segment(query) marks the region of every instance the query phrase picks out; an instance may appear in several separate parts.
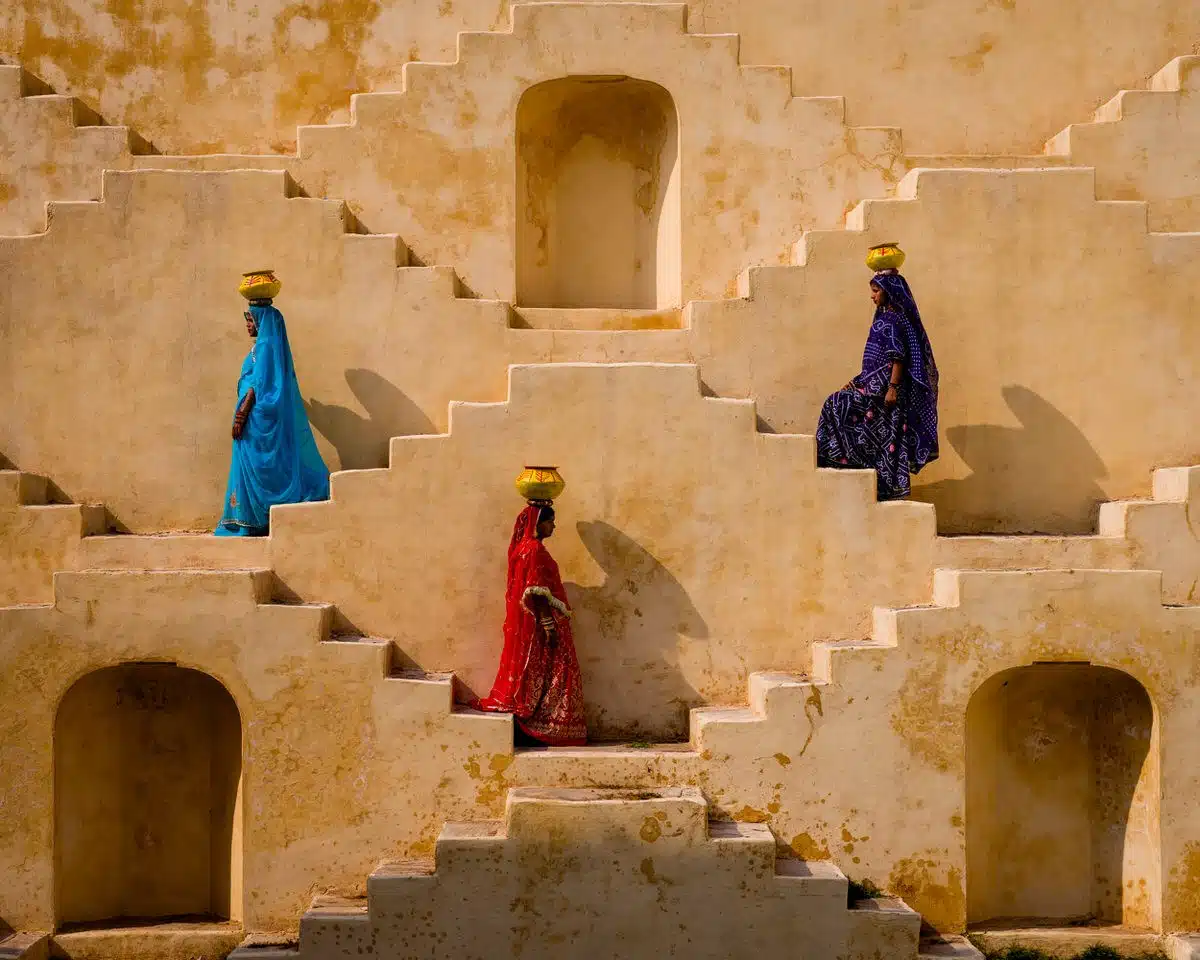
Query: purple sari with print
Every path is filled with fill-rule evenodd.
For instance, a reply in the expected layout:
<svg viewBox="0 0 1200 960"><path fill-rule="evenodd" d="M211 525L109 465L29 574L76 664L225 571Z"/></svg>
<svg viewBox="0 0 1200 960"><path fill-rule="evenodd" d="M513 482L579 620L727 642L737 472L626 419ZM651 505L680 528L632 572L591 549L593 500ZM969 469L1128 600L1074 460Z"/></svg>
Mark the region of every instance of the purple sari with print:
<svg viewBox="0 0 1200 960"><path fill-rule="evenodd" d="M847 387L828 397L822 409L815 435L819 467L876 470L879 500L905 498L910 492L910 476L938 457L937 402L939 372L911 289L899 273L879 273L872 280L888 295L885 304L877 306L865 348L861 371ZM884 402L894 361L904 365L896 405L888 409Z"/></svg>

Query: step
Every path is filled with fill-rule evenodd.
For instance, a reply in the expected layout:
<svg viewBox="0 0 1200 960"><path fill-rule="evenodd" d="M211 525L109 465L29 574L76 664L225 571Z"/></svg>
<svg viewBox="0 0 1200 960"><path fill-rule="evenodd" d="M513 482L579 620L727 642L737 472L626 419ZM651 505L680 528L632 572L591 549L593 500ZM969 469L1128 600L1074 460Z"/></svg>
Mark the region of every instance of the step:
<svg viewBox="0 0 1200 960"><path fill-rule="evenodd" d="M218 537L211 534L165 534L161 535L113 535L85 537L80 543L79 568L87 570L231 570L262 569L270 566L270 541L268 537Z"/></svg>
<svg viewBox="0 0 1200 960"><path fill-rule="evenodd" d="M559 308L518 306L513 308L512 326L521 329L594 330L624 330L628 331L682 329L682 308L648 309L605 308Z"/></svg>
<svg viewBox="0 0 1200 960"><path fill-rule="evenodd" d="M312 907L301 917L300 928L301 955L330 956L357 956L373 954L372 946L373 936L371 920L365 900L352 900L335 897L316 897Z"/></svg>
<svg viewBox="0 0 1200 960"><path fill-rule="evenodd" d="M698 788L669 786L631 789L515 788L508 791L505 819L446 823L436 845L436 861L393 861L379 864L367 881L369 909L359 900L317 897L301 924L302 956L432 956L447 941L463 956L516 955L526 945L539 944L538 956L554 954L540 948L576 937L582 921L597 944L621 940L628 956L676 956L687 944L706 945L697 955L726 957L734 944L754 944L758 950L808 956L915 957L920 918L900 901L884 898L847 908L847 879L834 863L777 858L777 841L767 824L708 820L708 804ZM626 890L618 900L605 891Z"/></svg>
<svg viewBox="0 0 1200 960"><path fill-rule="evenodd" d="M45 477L17 470L0 470L0 505L41 505L47 503L48 483Z"/></svg>
<svg viewBox="0 0 1200 960"><path fill-rule="evenodd" d="M162 960L167 957L185 957L189 960L223 960L243 941L244 933L241 923L223 922L164 922L87 928L52 935L54 956L64 955L72 960Z"/></svg>
<svg viewBox="0 0 1200 960"><path fill-rule="evenodd" d="M841 905L845 905L847 895L848 881L843 872L831 861L811 861L793 858L778 858L775 865L775 875L777 879L785 880L789 885L796 885L807 894L827 896Z"/></svg>
<svg viewBox="0 0 1200 960"><path fill-rule="evenodd" d="M989 923L970 928L971 938L984 953L1003 951L1013 947L1023 947L1040 950L1053 957L1073 958L1093 945L1107 947L1127 955L1135 955L1163 950L1167 939L1161 935L1142 930L1133 930L1120 926L1004 926L1000 923Z"/></svg>
<svg viewBox="0 0 1200 960"><path fill-rule="evenodd" d="M1033 155L912 155L902 158L907 170L931 168L981 169L1037 169L1070 166L1070 157L1051 154L1037 154Z"/></svg>
<svg viewBox="0 0 1200 960"><path fill-rule="evenodd" d="M1130 569L1133 563L1131 545L1124 537L1106 536L939 536L935 541L934 568L979 570L996 569Z"/></svg>
<svg viewBox="0 0 1200 960"><path fill-rule="evenodd" d="M936 936L920 942L918 956L918 960L975 960L984 960L984 956L966 937L950 935L948 936Z"/></svg>
<svg viewBox="0 0 1200 960"><path fill-rule="evenodd" d="M246 936L236 949L229 956L229 960L298 960L300 955L298 945L293 941L285 941L276 936L261 934L251 934Z"/></svg>
<svg viewBox="0 0 1200 960"><path fill-rule="evenodd" d="M50 936L43 933L13 933L0 939L0 960L49 960Z"/></svg>

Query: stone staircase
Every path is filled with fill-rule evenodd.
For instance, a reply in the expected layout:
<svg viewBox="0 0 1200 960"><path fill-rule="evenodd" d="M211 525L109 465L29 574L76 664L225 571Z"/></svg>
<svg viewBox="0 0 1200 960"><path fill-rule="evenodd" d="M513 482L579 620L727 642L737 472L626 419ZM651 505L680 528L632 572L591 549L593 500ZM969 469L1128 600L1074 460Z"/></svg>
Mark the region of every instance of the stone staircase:
<svg viewBox="0 0 1200 960"><path fill-rule="evenodd" d="M55 571L74 568L78 564L77 551L88 536L105 532L105 510L99 506L49 502L49 484L45 477L15 470L0 469L0 540L7 548L0 552L0 605L44 602L51 594L51 579Z"/></svg>
<svg viewBox="0 0 1200 960"><path fill-rule="evenodd" d="M958 923L963 895L962 719L973 683L1040 659L1128 667L1169 713L1167 732L1196 728L1180 690L1193 669L1194 610L1200 551L1190 505L1200 501L1200 467L1155 470L1150 498L1103 502L1094 535L936 536L930 506L874 503L868 474L814 469L811 436L784 432L812 419L811 393L829 357L811 350L799 370L777 347L778 335L826 337L846 312L829 291L861 278L861 246L901 227L914 262L933 262L932 248L989 220L956 205L975 192L1071 218L1045 199L1089 195L1082 234L1130 229L1136 257L1177 268L1196 253L1195 238L1145 233L1186 230L1194 213L1196 56L1173 60L1145 91L1127 91L1029 157L904 157L898 129L847 126L841 98L793 97L789 70L741 64L736 37L690 33L683 4L514 4L508 31L460 34L455 63L408 63L402 91L353 96L351 124L301 128L295 156L159 157L125 128L107 127L72 98L46 96L19 67L0 67L0 137L45 138L69 172L59 181L22 168L32 187L6 209L14 233L36 231L31 198L50 191L46 233L4 247L34 251L53 275L78 247L136 235L162 208L195 211L205 237L247 212L314 250L336 233L336 257L297 256L298 343L353 298L379 339L354 345L360 356L401 355L427 425L389 441L389 468L337 472L331 502L277 509L270 539L107 533L102 507L51 503L47 480L0 470L0 703L32 702L17 718L0 708L0 730L21 732L0 806L50 832L53 704L74 677L117 662L171 660L221 679L243 711L248 793L255 810L245 857L251 888L265 897L246 929L288 929L315 888L352 892L381 850L394 857L370 873L363 898L318 894L303 917L296 948L255 936L233 955L241 960L513 954L524 957L684 952L714 958L768 950L850 960L980 956L961 937L917 946L920 917L900 900L847 902L847 878L832 859L888 870L887 886L944 926ZM707 528L795 536L771 572L739 556L691 592L733 597L769 582L764 624L691 611L658 624L679 648L692 695L684 743L604 742L584 748L513 750L511 719L455 706L457 661L475 688L495 663L478 655L497 633L476 600L489 558L470 555L465 572L432 544L441 524L490 524L512 500L505 471L519 449L578 464L578 476L618 477L584 494L573 473L570 508L627 527L646 518L628 504L651 488L663 508L690 502ZM509 141L520 86L553 78L569 60L575 73L642 72L704 121L712 155L685 141L689 172L707 181L688 218L726 230L725 208L759 208L771 222L697 244L684 308L576 310L512 306L510 228L517 212L469 184L511 180ZM615 563L604 582L576 584L612 623L644 604L619 593L625 567ZM630 544L593 530L566 548L574 570L630 556ZM34 889L53 866L0 849L0 873ZM73 948L133 957L138 934L103 934ZM788 263L743 269L736 292L723 284L746 262L770 263L799 226L808 227ZM838 595L785 582L810 557L821 558L812 578L838 582ZM0 956L40 957L45 937L0 941ZM620 650L613 663L639 686L662 679ZM644 553L681 557L655 520ZM122 489L121 517L163 491ZM466 187L435 191L453 159ZM146 318L107 335L126 350ZM112 255L137 265L156 237ZM71 451L71 416L46 416ZM1163 819L1186 820L1179 796L1168 793ZM860 557L840 542L848 530L869 537ZM228 263L259 248L239 233ZM688 482L702 475L718 493L697 498ZM321 367L345 366L310 338ZM509 401L500 403L500 370L511 369ZM611 554L587 556L585 546L617 543ZM769 193L777 183L799 184L787 198ZM813 202L809 184L833 184Z"/></svg>
<svg viewBox="0 0 1200 960"><path fill-rule="evenodd" d="M703 121L679 126L679 153L693 158L681 171L682 221L699 225L738 205L753 205L758 222L701 236L682 258L682 303L695 298L724 296L745 262L774 262L796 233L797 225L835 227L850 204L863 196L884 196L901 174L899 129L847 126L841 97L795 97L788 67L741 64L737 35L689 33L685 3L512 3L508 30L460 33L453 63L411 62L404 66L402 91L353 94L350 123L299 127L296 155L269 158L232 156L143 158L138 166L198 170L284 166L309 195L344 197L371 231L400 233L424 263L454 263L468 288L483 297L517 302L513 273L518 212L512 199L494 189L495 181L514 182L517 175L512 139L522 92L562 77L565 62L574 76L621 74L645 79L668 91L680 112ZM451 187L444 178L448 156L472 157ZM736 169L716 160L721 149L736 151L744 160ZM783 195L766 187L771 182L791 184ZM636 314L623 325L637 330Z"/></svg>
<svg viewBox="0 0 1200 960"><path fill-rule="evenodd" d="M1046 144L1047 159L1065 158L1070 164L1095 168L1098 197L1116 200L1143 200L1149 203L1149 226L1154 231L1176 232L1200 230L1200 164L1194 147L1200 132L1200 56L1191 55L1174 58L1151 78L1146 90L1123 90L1097 109L1091 122L1069 125Z"/></svg>
<svg viewBox="0 0 1200 960"><path fill-rule="evenodd" d="M18 65L0 64L0 198L0 236L41 232L46 226L45 200L98 198L103 170L130 168L134 156L150 153L154 148L128 127L106 125L103 119L77 97L55 95L47 85Z"/></svg>
<svg viewBox="0 0 1200 960"><path fill-rule="evenodd" d="M597 957L672 954L683 949L698 957L724 958L767 951L858 960L915 956L920 918L898 899L866 900L847 905L847 878L831 863L777 858L774 837L764 825L709 820L707 803L699 790L684 787L636 791L526 788L508 791L504 821L446 824L438 838L434 862L384 862L369 877L366 901L318 897L301 921L299 947L293 950L241 949L232 955L233 960L289 955L312 959L356 956L399 958L450 955L486 956L513 951L524 957ZM471 923L459 923L462 903L471 904Z"/></svg>
<svg viewBox="0 0 1200 960"><path fill-rule="evenodd" d="M1045 143L1043 153L1028 155L907 155L902 159L906 170L931 168L990 169L1048 169L1068 167L1095 168L1096 190L1098 199L1146 201L1150 230L1160 232L1193 232L1200 229L1200 162L1196 161L1194 145L1200 128L1200 55L1177 56L1151 77L1145 89L1120 91L1096 110L1090 122L1070 124Z"/></svg>

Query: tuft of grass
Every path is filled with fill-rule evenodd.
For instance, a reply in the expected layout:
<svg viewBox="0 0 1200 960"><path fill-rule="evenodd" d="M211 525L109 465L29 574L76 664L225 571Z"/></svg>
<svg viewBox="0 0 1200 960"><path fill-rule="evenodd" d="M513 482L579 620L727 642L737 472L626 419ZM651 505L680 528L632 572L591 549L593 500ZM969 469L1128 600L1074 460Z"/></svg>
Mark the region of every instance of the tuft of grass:
<svg viewBox="0 0 1200 960"><path fill-rule="evenodd" d="M1122 956L1115 948L1098 945L1094 945L1089 947L1079 954L1077 960L1122 960Z"/></svg>
<svg viewBox="0 0 1200 960"><path fill-rule="evenodd" d="M987 953L988 960L1055 960L1050 955L1038 949L1023 947L1011 947L1001 951L995 951Z"/></svg>
<svg viewBox="0 0 1200 960"><path fill-rule="evenodd" d="M880 897L884 895L884 891L871 879L865 878L861 880L848 879L848 906L852 906L859 901Z"/></svg>
<svg viewBox="0 0 1200 960"><path fill-rule="evenodd" d="M627 745L632 749L649 749L653 746L651 742L643 740L633 740Z"/></svg>

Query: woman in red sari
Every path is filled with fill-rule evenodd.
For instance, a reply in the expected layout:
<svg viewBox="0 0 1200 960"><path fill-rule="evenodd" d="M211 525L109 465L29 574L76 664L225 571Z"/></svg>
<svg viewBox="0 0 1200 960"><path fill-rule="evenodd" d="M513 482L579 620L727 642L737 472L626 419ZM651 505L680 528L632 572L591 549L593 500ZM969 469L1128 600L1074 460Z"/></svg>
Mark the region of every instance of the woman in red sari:
<svg viewBox="0 0 1200 960"><path fill-rule="evenodd" d="M541 743L560 747L586 744L581 677L570 625L571 613L557 564L543 544L554 532L555 520L552 505L532 501L517 518L509 545L504 643L499 669L490 695L477 704L481 710L513 713L521 732Z"/></svg>

